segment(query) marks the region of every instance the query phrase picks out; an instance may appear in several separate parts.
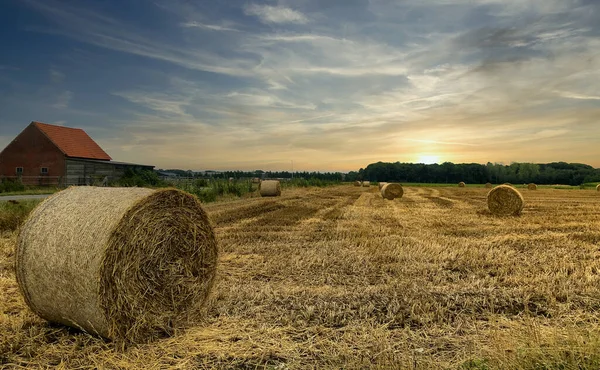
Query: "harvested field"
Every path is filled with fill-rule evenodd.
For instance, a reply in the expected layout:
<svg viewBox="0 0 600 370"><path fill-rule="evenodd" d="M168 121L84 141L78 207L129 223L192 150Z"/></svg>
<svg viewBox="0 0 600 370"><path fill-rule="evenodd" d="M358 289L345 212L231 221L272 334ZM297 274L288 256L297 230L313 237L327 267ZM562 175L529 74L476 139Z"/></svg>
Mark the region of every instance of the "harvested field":
<svg viewBox="0 0 600 370"><path fill-rule="evenodd" d="M65 327L51 325L34 315L27 307L17 289L14 268L15 233L7 230L0 235L0 367L33 367L157 369L168 368L399 368L422 369L440 368L483 369L600 369L600 200L596 191L544 189L523 193L526 205L520 217L495 217L487 210L486 195L490 189L447 187L404 187L404 197L389 202L382 199L376 187L365 189L349 185L325 188L290 189L277 198L256 198L209 204L204 207L213 221L221 251L217 281L202 325L153 343L121 349L109 342Z"/></svg>

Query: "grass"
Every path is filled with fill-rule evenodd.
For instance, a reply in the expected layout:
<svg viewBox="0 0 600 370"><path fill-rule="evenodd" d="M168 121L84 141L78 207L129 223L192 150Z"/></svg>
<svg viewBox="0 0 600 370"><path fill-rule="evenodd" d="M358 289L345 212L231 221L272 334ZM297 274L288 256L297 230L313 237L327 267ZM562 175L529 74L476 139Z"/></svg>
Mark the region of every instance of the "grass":
<svg viewBox="0 0 600 370"><path fill-rule="evenodd" d="M22 200L15 203L4 201L0 201L0 232L5 231L13 231L17 229L27 217L31 210L42 200Z"/></svg>
<svg viewBox="0 0 600 370"><path fill-rule="evenodd" d="M24 190L20 191L16 191L4 192L0 193L0 200L2 196L28 195L39 195L52 194L62 190L61 188L47 187L43 187L41 188L27 188Z"/></svg>
<svg viewBox="0 0 600 370"><path fill-rule="evenodd" d="M527 369L600 369L600 196L595 192L545 188L523 193L526 205L521 217L495 217L486 212L486 188L430 187L405 187L404 198L384 202L374 185L369 189L347 185L321 188L288 188L279 198L251 198L211 203L204 206L214 223L221 250L218 282L202 325L176 334L173 338L122 350L103 340L64 327L51 325L34 315L24 304L13 276L15 232L0 233L0 367L33 367L154 369L165 368L294 368Z"/></svg>

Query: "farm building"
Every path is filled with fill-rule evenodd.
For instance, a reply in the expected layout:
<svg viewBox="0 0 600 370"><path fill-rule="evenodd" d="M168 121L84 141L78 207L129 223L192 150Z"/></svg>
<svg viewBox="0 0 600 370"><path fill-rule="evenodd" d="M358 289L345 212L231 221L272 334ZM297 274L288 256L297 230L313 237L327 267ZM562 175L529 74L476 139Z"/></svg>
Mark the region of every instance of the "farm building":
<svg viewBox="0 0 600 370"><path fill-rule="evenodd" d="M138 170L153 170L154 166L112 161L111 157L82 129L59 126L33 121L5 148L0 153L0 179L19 179L24 185L56 185L60 186L81 185L101 185L117 180L122 177L127 169Z"/></svg>

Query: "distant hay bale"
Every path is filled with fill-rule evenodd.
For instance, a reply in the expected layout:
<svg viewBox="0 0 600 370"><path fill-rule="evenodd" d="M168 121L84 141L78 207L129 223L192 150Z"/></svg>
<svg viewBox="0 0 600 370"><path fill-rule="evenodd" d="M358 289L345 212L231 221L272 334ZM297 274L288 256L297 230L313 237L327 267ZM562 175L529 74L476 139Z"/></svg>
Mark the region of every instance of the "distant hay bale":
<svg viewBox="0 0 600 370"><path fill-rule="evenodd" d="M381 190L384 185L389 184L386 182L379 182L379 186L378 184L379 190Z"/></svg>
<svg viewBox="0 0 600 370"><path fill-rule="evenodd" d="M260 182L260 178L254 177L256 178L252 178L251 182L254 184L259 184Z"/></svg>
<svg viewBox="0 0 600 370"><path fill-rule="evenodd" d="M531 183L527 185L528 190L537 190L537 185L535 183Z"/></svg>
<svg viewBox="0 0 600 370"><path fill-rule="evenodd" d="M599 183L596 187L596 190L599 191L600 191L600 185Z"/></svg>
<svg viewBox="0 0 600 370"><path fill-rule="evenodd" d="M493 187L493 185L492 184L488 182L488 183L485 184L485 188L489 188L488 189Z"/></svg>
<svg viewBox="0 0 600 370"><path fill-rule="evenodd" d="M487 201L490 212L496 215L519 215L523 209L524 201L522 196L518 190L511 186L505 185L500 185L489 191L487 197Z"/></svg>
<svg viewBox="0 0 600 370"><path fill-rule="evenodd" d="M280 182L277 180L264 180L266 181L261 181L259 188L260 195L263 197L270 196L279 196L281 195L281 191Z"/></svg>
<svg viewBox="0 0 600 370"><path fill-rule="evenodd" d="M466 186L467 185L463 182L459 182L458 186L462 188Z"/></svg>
<svg viewBox="0 0 600 370"><path fill-rule="evenodd" d="M34 209L20 231L17 242L16 261L17 281L27 304L34 312L46 320L74 327L123 343L147 342L173 333L174 329L186 327L196 321L213 285L218 255L217 243L210 222L199 201L194 196L175 189L155 190L139 188L72 187L50 197Z"/></svg>
<svg viewBox="0 0 600 370"><path fill-rule="evenodd" d="M381 189L381 194L384 199L392 200L396 198L401 198L403 195L403 189L401 185L396 183L385 183L385 184Z"/></svg>
<svg viewBox="0 0 600 370"><path fill-rule="evenodd" d="M370 181L363 181L362 184L363 187L370 187Z"/></svg>
<svg viewBox="0 0 600 370"><path fill-rule="evenodd" d="M362 186L361 181L355 181L354 184L354 186L359 187L361 187Z"/></svg>

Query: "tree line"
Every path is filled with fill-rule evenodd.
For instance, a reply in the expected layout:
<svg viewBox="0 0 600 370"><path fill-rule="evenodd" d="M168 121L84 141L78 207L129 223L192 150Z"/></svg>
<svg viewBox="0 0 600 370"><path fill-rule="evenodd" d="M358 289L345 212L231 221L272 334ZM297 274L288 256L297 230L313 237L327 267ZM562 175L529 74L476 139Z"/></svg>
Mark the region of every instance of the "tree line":
<svg viewBox="0 0 600 370"><path fill-rule="evenodd" d="M551 184L579 185L592 182L600 182L600 170L586 164L557 162L543 164L527 163L512 163L508 165L498 163L476 164L478 163L456 164L449 162L439 164L426 164L377 162L357 171L352 171L346 175L346 181L363 180L373 181L427 183L456 183L460 182L484 184L488 182L497 184L506 182L515 184L522 183Z"/></svg>

